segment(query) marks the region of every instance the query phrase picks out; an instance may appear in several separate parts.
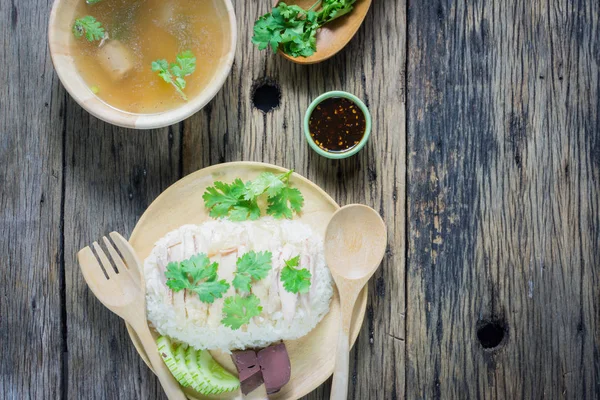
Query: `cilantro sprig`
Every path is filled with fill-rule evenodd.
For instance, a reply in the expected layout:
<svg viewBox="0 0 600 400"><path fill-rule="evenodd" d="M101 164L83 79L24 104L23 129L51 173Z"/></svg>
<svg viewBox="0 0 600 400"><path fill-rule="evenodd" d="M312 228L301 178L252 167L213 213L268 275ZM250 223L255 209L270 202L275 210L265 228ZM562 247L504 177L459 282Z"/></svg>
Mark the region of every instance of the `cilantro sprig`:
<svg viewBox="0 0 600 400"><path fill-rule="evenodd" d="M264 194L267 198L267 208L266 213L278 219L285 218L292 219L294 213L300 213L305 201L299 189L290 187L289 180L293 170L283 174L277 175L267 172L261 174L254 180L245 183L238 178L229 184L217 181L214 186L208 187L203 195L205 205L209 210L209 215L214 218L229 217L229 219L235 221L255 220L261 217L261 211L258 205L258 198Z"/></svg>
<svg viewBox="0 0 600 400"><path fill-rule="evenodd" d="M176 63L169 64L165 59L154 60L151 64L152 71L157 72L159 76L166 82L172 85L183 99L187 101L187 97L183 91L187 85L184 77L191 75L195 71L196 65L196 58L192 52L188 50L181 53L176 56Z"/></svg>
<svg viewBox="0 0 600 400"><path fill-rule="evenodd" d="M166 284L169 288L175 292L187 289L197 294L202 302L209 303L213 303L216 298L221 298L230 286L224 279L218 280L217 274L218 264L214 262L212 264L209 258L205 253L200 253L186 260L179 262L170 262L167 266L165 273L167 279Z"/></svg>
<svg viewBox="0 0 600 400"><path fill-rule="evenodd" d="M100 22L96 20L93 16L88 15L81 18L76 19L72 28L73 35L78 39L85 35L86 39L90 42L102 40L105 34L105 31Z"/></svg>
<svg viewBox="0 0 600 400"><path fill-rule="evenodd" d="M252 42L258 46L259 50L263 50L270 46L274 54L279 48L285 53L294 57L308 57L316 52L316 36L317 30L326 24L352 11L355 0L319 0L307 10L295 5L291 5L281 2L273 8L271 12L264 15L255 22Z"/></svg>
<svg viewBox="0 0 600 400"><path fill-rule="evenodd" d="M262 311L259 298L252 294L245 296L238 295L225 298L223 308L223 313L224 317L221 321L222 324L229 327L233 330L237 330L243 325L247 324L254 316L258 316Z"/></svg>
<svg viewBox="0 0 600 400"><path fill-rule="evenodd" d="M238 258L236 265L237 269L232 284L237 289L244 292L250 292L252 280L257 280L264 279L268 274L272 267L272 253L268 251L259 252L251 251Z"/></svg>
<svg viewBox="0 0 600 400"><path fill-rule="evenodd" d="M214 218L227 216L234 221L255 220L260 217L260 210L256 200L256 196L253 197L246 194L246 184L238 178L233 183L229 184L217 181L212 187L208 187L203 195L205 206L210 210L209 215Z"/></svg>
<svg viewBox="0 0 600 400"><path fill-rule="evenodd" d="M307 293L310 288L312 274L305 268L301 269L297 269L299 262L299 255L289 260L284 261L286 265L281 271L280 278L286 291L296 294L301 293Z"/></svg>

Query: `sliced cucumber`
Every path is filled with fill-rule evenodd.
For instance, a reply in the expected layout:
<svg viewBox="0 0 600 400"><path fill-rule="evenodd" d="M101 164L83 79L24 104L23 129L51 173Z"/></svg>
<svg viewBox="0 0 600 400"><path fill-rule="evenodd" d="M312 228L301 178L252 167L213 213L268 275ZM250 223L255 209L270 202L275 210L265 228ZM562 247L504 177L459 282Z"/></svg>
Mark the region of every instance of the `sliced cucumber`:
<svg viewBox="0 0 600 400"><path fill-rule="evenodd" d="M187 369L180 369L181 365L178 361L173 350L173 346L169 338L164 336L162 336L157 339L158 350L165 363L171 372L178 382L185 386L188 386L186 378Z"/></svg>
<svg viewBox="0 0 600 400"><path fill-rule="evenodd" d="M214 360L208 351L197 351L189 346L186 352L186 362L191 381L191 386L197 391L205 395L215 394L219 394L236 390L240 385L239 379L227 371L219 364Z"/></svg>
<svg viewBox="0 0 600 400"><path fill-rule="evenodd" d="M219 394L236 390L240 385L239 379L226 370L212 358L209 351L198 351L191 347L183 344L179 345L173 345L168 337L162 336L158 338L157 343L159 352L172 374L182 386L191 387L198 392L206 395L215 394Z"/></svg>
<svg viewBox="0 0 600 400"><path fill-rule="evenodd" d="M235 390L240 387L240 382L238 378L230 373L214 360L209 351L199 351L199 361L200 369L204 375L208 385L206 385L212 389L211 394L218 394Z"/></svg>
<svg viewBox="0 0 600 400"><path fill-rule="evenodd" d="M210 394L210 390L206 387L206 381L204 375L200 369L198 359L198 351L193 348L189 346L186 351L186 363L190 377L190 382L193 389L200 393L205 394Z"/></svg>
<svg viewBox="0 0 600 400"><path fill-rule="evenodd" d="M183 386L187 387L191 387L191 377L187 366L185 357L186 353L186 347L190 347L180 344L175 351L175 360L177 364L178 370L180 374L180 378L178 380Z"/></svg>

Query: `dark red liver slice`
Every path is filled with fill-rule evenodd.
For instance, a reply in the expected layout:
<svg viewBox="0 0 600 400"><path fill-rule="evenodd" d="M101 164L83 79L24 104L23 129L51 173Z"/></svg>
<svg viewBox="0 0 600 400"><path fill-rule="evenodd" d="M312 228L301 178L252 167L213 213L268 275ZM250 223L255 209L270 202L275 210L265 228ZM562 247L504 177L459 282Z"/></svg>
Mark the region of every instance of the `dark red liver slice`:
<svg viewBox="0 0 600 400"><path fill-rule="evenodd" d="M289 381L291 374L291 367L289 358L284 342L273 345L261 350L257 354L258 362L259 362L267 392L267 394L272 394L278 392Z"/></svg>
<svg viewBox="0 0 600 400"><path fill-rule="evenodd" d="M256 353L252 350L247 350L243 351L233 351L232 358L238 371L239 379L240 380L242 393L246 395L253 391L263 383L263 377L257 357Z"/></svg>

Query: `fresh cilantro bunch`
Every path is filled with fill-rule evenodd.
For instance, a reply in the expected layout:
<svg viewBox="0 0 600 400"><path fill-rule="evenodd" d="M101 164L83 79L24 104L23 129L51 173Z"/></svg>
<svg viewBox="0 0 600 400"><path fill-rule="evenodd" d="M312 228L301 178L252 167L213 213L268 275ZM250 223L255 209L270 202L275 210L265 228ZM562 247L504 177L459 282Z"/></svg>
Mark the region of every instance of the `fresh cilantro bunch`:
<svg viewBox="0 0 600 400"><path fill-rule="evenodd" d="M196 58L192 52L188 50L181 53L176 56L176 63L169 64L165 59L154 60L151 65L152 71L157 72L160 77L166 82L172 85L183 99L187 101L187 97L183 91L187 85L184 77L191 75L195 71L196 65Z"/></svg>
<svg viewBox="0 0 600 400"><path fill-rule="evenodd" d="M223 308L224 317L221 321L222 324L229 327L233 330L236 330L250 321L252 317L260 315L263 309L260 305L260 299L253 294L250 294L246 296L242 296L238 295L225 298Z"/></svg>
<svg viewBox="0 0 600 400"><path fill-rule="evenodd" d="M323 0L322 4L322 8L319 14L319 23L321 26L352 11L353 5L357 0Z"/></svg>
<svg viewBox="0 0 600 400"><path fill-rule="evenodd" d="M217 274L218 264L210 261L209 257L205 253L201 253L186 260L179 262L170 262L167 266L165 273L167 280L166 285L175 292L186 289L198 294L201 301L207 303L213 303L216 298L221 298L230 286L224 279L218 281Z"/></svg>
<svg viewBox="0 0 600 400"><path fill-rule="evenodd" d="M310 288L312 274L305 268L301 269L297 269L299 262L299 255L293 258L285 261L285 267L281 270L280 278L286 291L297 294L300 293L307 293Z"/></svg>
<svg viewBox="0 0 600 400"><path fill-rule="evenodd" d="M76 19L72 28L72 32L76 38L80 38L85 35L86 39L90 42L102 40L105 34L105 30L102 26L102 24L93 17L88 15L81 18Z"/></svg>
<svg viewBox="0 0 600 400"><path fill-rule="evenodd" d="M316 33L319 26L317 20L317 13L305 10L298 6L289 6L284 3L279 3L270 13L266 14L257 20L254 27L254 35L251 41L261 50L266 49L269 45L274 53L281 47L282 51L295 57L302 56L311 56L316 50Z"/></svg>
<svg viewBox="0 0 600 400"><path fill-rule="evenodd" d="M284 174L276 175L272 173L265 172L252 181L244 183L239 178L230 184L215 182L214 186L208 187L203 195L205 206L210 210L209 215L214 218L227 217L234 221L255 220L261 217L261 211L258 205L258 198L263 195L267 195L267 214L279 219L284 218L292 219L294 212L299 213L303 207L304 199L300 191L289 186L289 178L294 171L290 171Z"/></svg>
<svg viewBox="0 0 600 400"><path fill-rule="evenodd" d="M318 0L312 7L307 10L295 5L288 5L282 2L273 8L271 12L264 15L255 22L252 41L260 50L265 50L269 45L275 54L279 48L285 53L294 57L308 57L316 51L316 34L318 29L324 25L352 11L355 0ZM314 11L320 6L320 11Z"/></svg>
<svg viewBox="0 0 600 400"><path fill-rule="evenodd" d="M272 267L272 253L268 251L258 252L251 251L238 258L236 265L237 269L232 284L238 290L246 292L250 292L251 286L250 286L252 279L257 280L264 279L268 274Z"/></svg>

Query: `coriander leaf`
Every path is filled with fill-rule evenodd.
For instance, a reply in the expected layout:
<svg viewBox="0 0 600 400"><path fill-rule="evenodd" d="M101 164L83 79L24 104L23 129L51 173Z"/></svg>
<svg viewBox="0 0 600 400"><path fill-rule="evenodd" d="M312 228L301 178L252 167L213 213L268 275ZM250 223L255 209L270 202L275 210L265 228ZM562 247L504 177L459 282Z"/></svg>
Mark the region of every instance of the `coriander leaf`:
<svg viewBox="0 0 600 400"><path fill-rule="evenodd" d="M100 2L102 0L86 0L86 3L90 5L96 4Z"/></svg>
<svg viewBox="0 0 600 400"><path fill-rule="evenodd" d="M153 72L158 72L158 75L166 82L174 86L177 91L184 100L188 100L186 96L181 89L181 85L177 83L174 79L172 74L169 70L169 66L167 61L163 59L159 60L151 62L151 67Z"/></svg>
<svg viewBox="0 0 600 400"><path fill-rule="evenodd" d="M336 19L352 11L353 9L353 5L357 0L324 0L322 9L319 14L319 22L321 26Z"/></svg>
<svg viewBox="0 0 600 400"><path fill-rule="evenodd" d="M176 56L176 62L169 65L167 61L163 59L153 61L151 64L152 71L157 72L162 79L173 86L182 98L187 101L187 97L183 91L186 86L185 76L192 74L195 70L196 66L196 59L193 53L189 50L181 53Z"/></svg>
<svg viewBox="0 0 600 400"><path fill-rule="evenodd" d="M290 219L293 217L293 212L300 212L304 203L304 199L300 191L296 188L284 187L276 196L268 198L268 203L267 214L279 219L284 217Z"/></svg>
<svg viewBox="0 0 600 400"><path fill-rule="evenodd" d="M224 292L228 290L230 286L225 280L217 281L217 274L218 264L210 261L209 257L205 253L201 253L179 262L170 262L167 266L165 273L167 279L166 284L170 289L176 292L186 289L194 292L198 294L202 302L209 303L213 303L215 298L221 298Z"/></svg>
<svg viewBox="0 0 600 400"><path fill-rule="evenodd" d="M255 179L246 185L245 199L250 199L261 195L266 192L268 196L276 196L284 186L292 171L289 172L278 176L269 172L265 172L261 174Z"/></svg>
<svg viewBox="0 0 600 400"><path fill-rule="evenodd" d="M225 298L224 302L223 311L224 317L221 321L222 324L229 327L233 330L236 330L250 321L252 317L260 315L262 308L260 305L260 300L253 294L244 297L238 295Z"/></svg>
<svg viewBox="0 0 600 400"><path fill-rule="evenodd" d="M260 216L260 209L258 205L255 200L251 201L241 201L236 205L231 208L229 215L229 219L234 221L257 220Z"/></svg>
<svg viewBox="0 0 600 400"><path fill-rule="evenodd" d="M80 38L85 34L86 39L91 42L96 40L100 40L105 36L105 31L100 22L93 17L88 15L81 18L75 20L72 30L73 33L76 38Z"/></svg>
<svg viewBox="0 0 600 400"><path fill-rule="evenodd" d="M238 178L233 183L229 184L217 181L212 187L208 187L203 195L203 199L206 207L210 210L209 215L214 218L224 217L229 214L230 209L243 203L243 195L245 191L245 184ZM244 204L248 210L248 214L253 207L251 205ZM240 211L242 210L238 210L238 216L241 216Z"/></svg>
<svg viewBox="0 0 600 400"><path fill-rule="evenodd" d="M300 258L299 255L288 260L284 260L285 265L291 267L298 267Z"/></svg>
<svg viewBox="0 0 600 400"><path fill-rule="evenodd" d="M166 268L165 275L167 279L166 284L170 289L176 292L185 289L193 287L189 280L187 273L183 267L182 263L174 262L169 262Z"/></svg>
<svg viewBox="0 0 600 400"><path fill-rule="evenodd" d="M284 53L295 52L293 48L287 44L296 42L296 47L306 48L306 39L316 34L317 25L316 18L309 19L308 14L303 8L294 5L290 7L284 3L279 3L271 12L264 15L256 21L254 28L254 35L251 41L261 50L265 49L270 46L274 54L281 45Z"/></svg>
<svg viewBox="0 0 600 400"><path fill-rule="evenodd" d="M173 64L171 68L173 75L182 78L191 74L195 71L196 65L196 59L193 53L189 50L181 53L177 55L176 59L178 64Z"/></svg>
<svg viewBox="0 0 600 400"><path fill-rule="evenodd" d="M193 291L198 294L201 301L207 303L213 303L216 298L221 298L225 292L229 289L230 285L223 279L219 281L207 281L199 284L191 289L189 289Z"/></svg>
<svg viewBox="0 0 600 400"><path fill-rule="evenodd" d="M237 274L234 278L232 282L233 286L237 289L243 292L250 292L251 288L251 283L252 279L249 275L243 274Z"/></svg>
<svg viewBox="0 0 600 400"><path fill-rule="evenodd" d="M251 251L238 258L236 264L237 268L233 282L233 286L237 289L246 292L250 292L250 284L252 279L257 280L264 279L268 274L272 267L272 253L268 251L259 252Z"/></svg>
<svg viewBox="0 0 600 400"><path fill-rule="evenodd" d="M193 256L189 259L181 262L183 270L188 273L191 279L194 283L204 279L212 280L216 279L218 265L216 262L211 264L208 256L204 253L200 253Z"/></svg>
<svg viewBox="0 0 600 400"><path fill-rule="evenodd" d="M293 293L307 293L310 288L312 275L306 268L300 269L295 269L299 264L299 255L289 260L285 261L286 266L281 270L280 278L286 291Z"/></svg>

